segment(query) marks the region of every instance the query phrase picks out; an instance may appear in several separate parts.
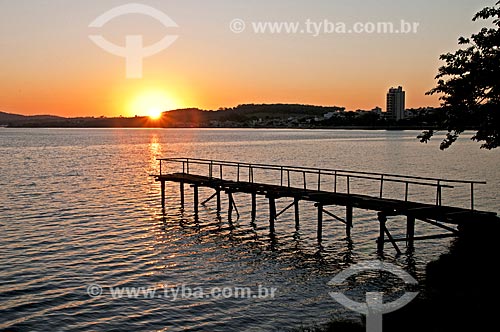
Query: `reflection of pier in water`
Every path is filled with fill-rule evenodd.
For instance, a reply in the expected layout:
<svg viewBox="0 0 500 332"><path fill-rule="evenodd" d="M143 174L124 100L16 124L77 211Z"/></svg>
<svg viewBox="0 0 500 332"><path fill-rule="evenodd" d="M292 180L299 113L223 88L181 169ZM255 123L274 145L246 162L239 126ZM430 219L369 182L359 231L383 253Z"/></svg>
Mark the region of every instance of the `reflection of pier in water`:
<svg viewBox="0 0 500 332"><path fill-rule="evenodd" d="M300 224L299 201L311 201L317 208L317 240L321 244L323 229L323 219L325 215L345 224L346 237L350 238L353 221L353 208L377 211L379 226L379 235L377 241L378 252L383 252L385 242L390 242L398 253L401 253L397 242L406 242L408 249L413 249L415 241L458 236L460 225L485 221L500 221L494 212L478 211L474 209L474 186L485 182L476 181L454 180L377 173L303 167L257 164L199 159L177 158L160 158L160 173L153 175L156 181L161 182L161 196L163 209L165 205L165 181L176 182L180 184L181 207L184 208L184 184L192 185L194 194L194 213L198 216L199 199L198 188L203 187L214 189L214 194L202 202L203 205L215 198L217 214L221 212L221 192L226 193L228 198L228 217L231 221L234 212L240 217L233 197L233 193L247 193L251 195L251 218L255 221L257 208L256 199L257 195L264 195L269 201L269 221L270 233L274 234L276 219L290 208L294 207L295 226L298 231ZM467 185L470 197L470 206L465 208L442 205L442 193L444 188L453 188L456 184ZM435 204L409 201L410 186L435 189ZM406 216L406 236L398 238L392 236L386 224L387 218L393 216ZM429 224L447 231L441 234L415 236L415 224L416 220ZM398 184L404 187L404 199L384 198L384 185ZM364 188L376 186L378 195L357 194L353 188L353 181L363 181ZM339 217L325 208L332 205L346 207L345 217ZM276 199L289 198L293 201L279 213L276 209ZM255 180L257 171L259 179ZM169 172L164 172L167 167Z"/></svg>

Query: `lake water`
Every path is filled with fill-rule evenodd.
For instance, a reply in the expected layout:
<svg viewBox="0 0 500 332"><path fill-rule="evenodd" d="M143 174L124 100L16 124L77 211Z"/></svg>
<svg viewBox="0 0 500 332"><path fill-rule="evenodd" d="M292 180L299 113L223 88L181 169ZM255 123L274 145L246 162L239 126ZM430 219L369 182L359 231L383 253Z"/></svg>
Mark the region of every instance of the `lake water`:
<svg viewBox="0 0 500 332"><path fill-rule="evenodd" d="M426 145L418 142L415 131L395 131L187 129L0 129L0 328L23 331L185 331L259 331L288 330L342 318L359 320L361 316L339 305L328 294L327 282L341 270L358 261L376 259L377 218L374 212L355 209L352 244L345 239L343 224L331 220L325 221L323 247L319 248L316 241L316 211L312 203L301 202L301 230L294 232L293 210L278 217L275 240L269 237L267 203L259 197L257 220L251 223L249 195L235 194L235 200L242 217L229 224L224 211L220 222L216 217L212 201L200 209L198 221L193 216L191 188L186 195L186 209L181 211L178 184L167 184L167 203L164 215L161 209L158 184L148 175L158 172L157 157L190 157L258 163L321 167L461 179L485 180L489 184L477 187L475 198L477 209L499 212L500 151L481 151L478 144L464 138L445 152L438 150L439 139ZM276 288L275 297L230 298L212 297L202 298L157 296L153 298L113 298L110 287L143 287L165 291L184 287L185 296L188 288L208 290L227 287ZM425 283L425 264L447 251L450 240L417 242L415 253L396 257L393 248L387 246L385 259L410 271L421 283ZM467 188L444 189L443 203L466 207L470 204ZM410 193L410 198L419 201L433 201L433 196L423 190ZM389 227L397 234L404 231L404 219L392 218ZM93 284L101 285L103 292L101 296L89 297L87 287ZM377 288L384 278L366 278L368 287ZM417 222L417 233L428 234L433 228ZM209 190L200 189L200 201L212 194ZM278 211L290 203L284 199L278 201ZM360 290L351 289L352 296L363 298ZM330 208L341 215L342 208Z"/></svg>

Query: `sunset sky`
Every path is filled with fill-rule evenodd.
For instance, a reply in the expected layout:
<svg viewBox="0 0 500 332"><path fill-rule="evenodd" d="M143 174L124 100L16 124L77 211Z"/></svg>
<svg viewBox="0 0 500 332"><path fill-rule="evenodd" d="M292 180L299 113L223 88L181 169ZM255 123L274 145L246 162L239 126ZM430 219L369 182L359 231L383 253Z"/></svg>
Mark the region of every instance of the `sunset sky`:
<svg viewBox="0 0 500 332"><path fill-rule="evenodd" d="M425 0L417 1L395 0L266 0L217 0L213 1L177 0L116 1L108 0L0 0L0 111L23 114L50 114L66 116L123 116L146 115L156 109L166 110L184 107L214 109L246 103L296 103L345 106L348 110L367 109L379 106L385 109L385 95L389 87L402 85L406 91L407 107L434 106L439 104L437 97L423 95L435 85L434 77L440 64L439 54L457 49L457 37L477 32L484 23L471 22L472 16L484 6L493 6L496 0ZM300 22L300 29L304 29L306 21L344 23L349 28L356 22L393 22L398 28L401 20L420 23L417 32L408 34L356 34L326 33L315 36L307 32L287 33L257 33L253 31L253 22ZM101 35L114 44L124 46L126 35L143 35L145 46L156 43L166 35L178 35L177 40L165 50L143 60L142 78L126 78L125 58L113 55L100 48L89 39L89 35ZM139 14L131 14L117 17L100 28L88 27L92 21L110 9L133 2L148 5L168 15L179 27L166 27L154 18ZM245 21L246 29L240 33L231 32L230 24L235 18Z"/></svg>

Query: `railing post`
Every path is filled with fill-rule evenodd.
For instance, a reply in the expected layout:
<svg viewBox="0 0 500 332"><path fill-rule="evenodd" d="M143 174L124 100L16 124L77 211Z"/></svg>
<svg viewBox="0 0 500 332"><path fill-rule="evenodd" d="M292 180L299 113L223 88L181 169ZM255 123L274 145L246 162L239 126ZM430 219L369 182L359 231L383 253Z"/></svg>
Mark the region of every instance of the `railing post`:
<svg viewBox="0 0 500 332"><path fill-rule="evenodd" d="M160 163L159 167L160 173L160 177L162 174L162 161L160 158Z"/></svg>
<svg viewBox="0 0 500 332"><path fill-rule="evenodd" d="M334 176L334 193L337 193L337 171L335 171Z"/></svg>
<svg viewBox="0 0 500 332"><path fill-rule="evenodd" d="M187 166L187 173L188 175L190 171L189 168L189 160L188 158L186 162L187 164L186 168Z"/></svg>
<svg viewBox="0 0 500 332"><path fill-rule="evenodd" d="M406 182L405 189L405 202L409 201L408 200L409 184L410 183Z"/></svg>
<svg viewBox="0 0 500 332"><path fill-rule="evenodd" d="M237 182L239 182L240 176L240 165L238 162L237 167Z"/></svg>
<svg viewBox="0 0 500 332"><path fill-rule="evenodd" d="M290 170L287 170L287 178L288 188L290 188Z"/></svg>
<svg viewBox="0 0 500 332"><path fill-rule="evenodd" d="M281 166L280 169L280 186L283 186L283 173L284 175L283 170L283 166Z"/></svg>
<svg viewBox="0 0 500 332"><path fill-rule="evenodd" d="M384 179L384 175L381 175L380 190L380 196L378 197L382 198L383 196L383 187Z"/></svg>
<svg viewBox="0 0 500 332"><path fill-rule="evenodd" d="M184 175L185 171L185 161L182 161L182 172Z"/></svg>
<svg viewBox="0 0 500 332"><path fill-rule="evenodd" d="M319 170L318 173L318 191L320 191L321 187L321 170Z"/></svg>
<svg viewBox="0 0 500 332"><path fill-rule="evenodd" d="M348 174L346 178L347 180L347 193L349 196L350 192L350 177Z"/></svg>
<svg viewBox="0 0 500 332"><path fill-rule="evenodd" d="M441 206L441 187L440 180L438 180L437 185L436 201L436 205Z"/></svg>
<svg viewBox="0 0 500 332"><path fill-rule="evenodd" d="M222 164L219 164L219 172L220 178L222 181L223 177L223 169Z"/></svg>
<svg viewBox="0 0 500 332"><path fill-rule="evenodd" d="M442 188L440 185L439 190L439 206L443 205L442 204Z"/></svg>
<svg viewBox="0 0 500 332"><path fill-rule="evenodd" d="M304 190L307 190L306 179L306 175L305 171L301 172L303 173L303 182Z"/></svg>
<svg viewBox="0 0 500 332"><path fill-rule="evenodd" d="M211 180L213 173L213 161L210 161L209 168L209 177Z"/></svg>

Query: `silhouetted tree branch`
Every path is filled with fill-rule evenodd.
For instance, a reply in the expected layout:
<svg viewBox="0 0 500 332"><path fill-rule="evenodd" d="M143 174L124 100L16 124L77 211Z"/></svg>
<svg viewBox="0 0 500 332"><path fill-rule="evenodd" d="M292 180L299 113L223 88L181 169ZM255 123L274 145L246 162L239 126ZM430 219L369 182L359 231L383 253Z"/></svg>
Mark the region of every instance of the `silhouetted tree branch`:
<svg viewBox="0 0 500 332"><path fill-rule="evenodd" d="M473 21L493 19L492 26L483 28L477 33L468 38L460 37L458 43L465 47L455 52L441 55L440 59L445 61L445 65L439 68L436 78L438 82L436 87L425 94L429 95L440 93L444 95L440 97L444 120L440 124L441 129L447 130L447 135L440 145L441 151L452 145L466 128L473 126L478 130L471 139L482 143L481 148L492 149L500 146L500 16L500 0L492 7L487 7L480 11L473 17ZM435 132L429 129L418 136L421 142L428 142Z"/></svg>

